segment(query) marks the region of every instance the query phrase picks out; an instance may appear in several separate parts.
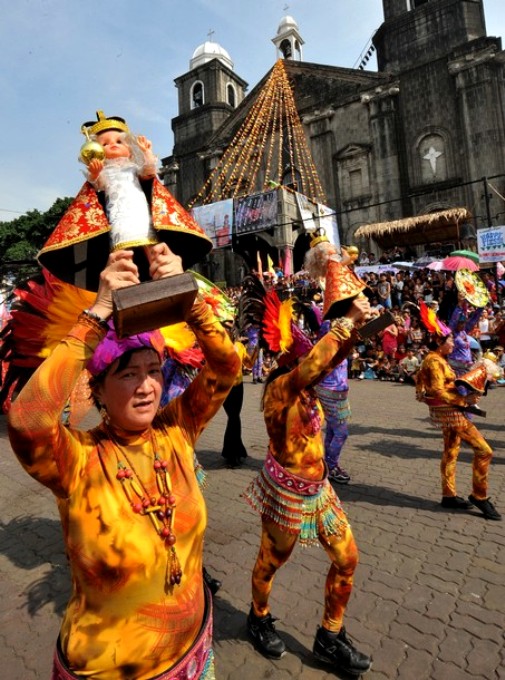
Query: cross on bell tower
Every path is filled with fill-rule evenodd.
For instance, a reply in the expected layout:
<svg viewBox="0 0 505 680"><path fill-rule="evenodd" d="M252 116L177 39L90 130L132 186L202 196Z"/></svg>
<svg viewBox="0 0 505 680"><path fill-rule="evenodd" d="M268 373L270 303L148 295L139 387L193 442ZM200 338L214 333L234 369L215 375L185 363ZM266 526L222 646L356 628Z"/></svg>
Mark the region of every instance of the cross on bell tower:
<svg viewBox="0 0 505 680"><path fill-rule="evenodd" d="M277 58L292 59L290 60L302 61L302 46L304 43L299 31L298 25L293 17L287 15L282 18L278 28L276 36L272 40L276 48L277 54ZM285 5L284 10L290 9L288 5Z"/></svg>

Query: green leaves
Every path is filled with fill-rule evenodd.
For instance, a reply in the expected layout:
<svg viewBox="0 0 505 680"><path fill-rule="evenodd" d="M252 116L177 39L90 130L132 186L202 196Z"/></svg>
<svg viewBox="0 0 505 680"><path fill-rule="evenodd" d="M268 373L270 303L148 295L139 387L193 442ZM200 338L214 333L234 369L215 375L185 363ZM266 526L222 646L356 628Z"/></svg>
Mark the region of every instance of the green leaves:
<svg viewBox="0 0 505 680"><path fill-rule="evenodd" d="M72 198L58 198L48 211L42 213L36 209L8 222L0 222L0 252L2 256L0 260L0 279L9 278L16 283L38 272L40 268L36 260L37 253L48 238L72 201Z"/></svg>

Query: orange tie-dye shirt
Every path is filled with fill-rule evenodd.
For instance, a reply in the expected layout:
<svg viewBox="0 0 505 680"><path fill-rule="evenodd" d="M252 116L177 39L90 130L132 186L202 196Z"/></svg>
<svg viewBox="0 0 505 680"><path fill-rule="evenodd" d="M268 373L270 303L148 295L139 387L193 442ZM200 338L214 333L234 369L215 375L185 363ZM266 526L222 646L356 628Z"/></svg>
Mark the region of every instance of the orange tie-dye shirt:
<svg viewBox="0 0 505 680"><path fill-rule="evenodd" d="M313 391L313 386L338 365L349 353L356 339L356 335L337 325L317 342L308 355L290 372L277 378L266 388L264 402L264 417L270 441L270 449L274 458L285 468L294 474L308 479L321 480L324 475L324 446L320 428L323 420L322 408Z"/></svg>
<svg viewBox="0 0 505 680"><path fill-rule="evenodd" d="M229 338L205 304L197 302L188 320L205 355L206 365L182 396L167 404L148 431L134 435L110 430L104 424L88 432L64 427L60 421L60 416L71 389L102 336L101 331L79 322L36 372L14 403L9 414L9 433L13 450L29 474L53 491L57 498L72 575L72 594L61 626L61 644L71 670L77 674L99 680L147 679L159 674L181 658L194 641L203 621L202 552L207 517L205 504L194 472L193 457L194 444L203 429L222 404L240 367L240 361ZM157 495L153 464L154 452L167 461L176 501L174 532L177 538L176 548L183 572L181 585L167 586L167 550L148 517L134 513L116 476L118 461L125 461L125 454L150 494Z"/></svg>

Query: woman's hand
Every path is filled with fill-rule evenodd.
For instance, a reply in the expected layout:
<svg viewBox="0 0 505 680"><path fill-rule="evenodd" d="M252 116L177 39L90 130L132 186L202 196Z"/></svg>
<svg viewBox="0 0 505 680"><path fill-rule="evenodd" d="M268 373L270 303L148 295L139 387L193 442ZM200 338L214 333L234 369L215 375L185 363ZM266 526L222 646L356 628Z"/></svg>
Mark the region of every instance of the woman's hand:
<svg viewBox="0 0 505 680"><path fill-rule="evenodd" d="M133 251L129 250L118 250L110 254L106 266L100 275L99 287L96 299L90 310L105 320L111 316L113 308L112 299L112 291L140 283L137 266L133 261Z"/></svg>
<svg viewBox="0 0 505 680"><path fill-rule="evenodd" d="M467 404L470 405L476 405L480 400L480 395L476 393L470 393L466 395L465 399Z"/></svg>
<svg viewBox="0 0 505 680"><path fill-rule="evenodd" d="M150 264L149 269L150 276L154 280L165 278L175 275L184 273L182 265L182 258L172 252L166 243L161 242L152 246L146 247L145 251Z"/></svg>
<svg viewBox="0 0 505 680"><path fill-rule="evenodd" d="M352 302L351 306L346 315L355 325L359 326L369 318L371 314L371 310L370 303L367 297L363 295L358 295Z"/></svg>

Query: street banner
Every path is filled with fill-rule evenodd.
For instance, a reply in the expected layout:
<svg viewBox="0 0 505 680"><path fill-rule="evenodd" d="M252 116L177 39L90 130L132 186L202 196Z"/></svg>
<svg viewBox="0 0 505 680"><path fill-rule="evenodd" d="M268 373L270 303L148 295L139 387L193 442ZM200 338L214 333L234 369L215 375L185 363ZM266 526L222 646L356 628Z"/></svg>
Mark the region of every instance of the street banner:
<svg viewBox="0 0 505 680"><path fill-rule="evenodd" d="M274 227L277 223L278 202L276 190L268 192L250 195L238 198L234 200L234 229L237 236L248 233L251 233Z"/></svg>
<svg viewBox="0 0 505 680"><path fill-rule="evenodd" d="M401 270L396 265L395 263L388 265L389 264L371 265L361 265L353 267L353 269L358 276L361 276L368 273L373 273L377 274L386 273L396 273Z"/></svg>
<svg viewBox="0 0 505 680"><path fill-rule="evenodd" d="M484 229L477 229L477 244L480 263L489 263L505 261L505 226L498 226Z"/></svg>
<svg viewBox="0 0 505 680"><path fill-rule="evenodd" d="M316 203L303 194L295 191L295 196L305 231L312 232L317 228L317 226L314 220L314 216L318 214L318 207Z"/></svg>
<svg viewBox="0 0 505 680"><path fill-rule="evenodd" d="M320 203L318 204L319 226L325 230L326 235L331 243L340 248L340 241L337 220L335 210L328 207Z"/></svg>
<svg viewBox="0 0 505 680"><path fill-rule="evenodd" d="M218 248L231 245L232 239L233 199L227 199L222 201L216 202L206 205L194 207L191 212L194 218L212 240L214 248Z"/></svg>

